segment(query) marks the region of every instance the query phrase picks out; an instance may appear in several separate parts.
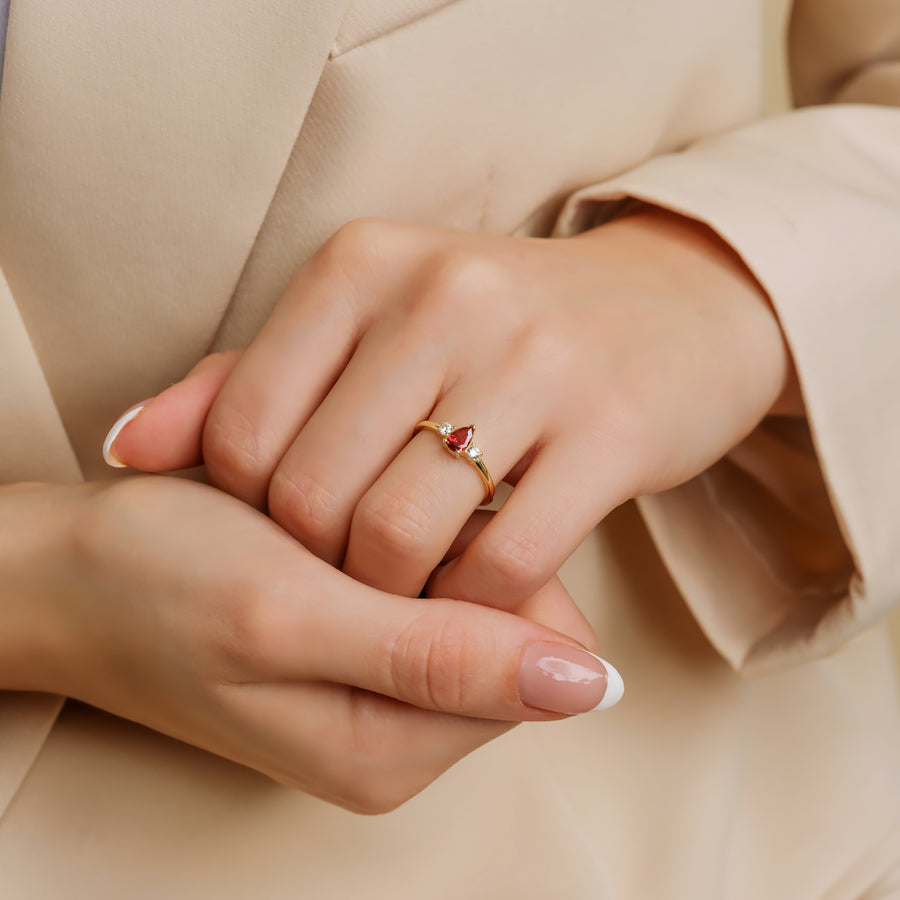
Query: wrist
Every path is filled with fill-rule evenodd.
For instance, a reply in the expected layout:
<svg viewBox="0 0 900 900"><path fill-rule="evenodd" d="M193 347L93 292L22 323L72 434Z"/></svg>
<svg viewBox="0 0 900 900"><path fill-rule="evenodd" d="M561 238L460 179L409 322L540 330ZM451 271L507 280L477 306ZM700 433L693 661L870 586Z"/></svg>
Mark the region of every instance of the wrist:
<svg viewBox="0 0 900 900"><path fill-rule="evenodd" d="M64 601L68 567L66 561L69 555L67 550L76 527L76 498L84 491L84 487L28 483L0 487L0 689L11 690L59 691L62 686L54 674L60 663L60 654L65 642L63 618L60 614L60 601Z"/></svg>
<svg viewBox="0 0 900 900"><path fill-rule="evenodd" d="M777 314L769 294L733 247L704 223L661 207L640 203L630 207L620 218L576 236L573 240L603 240L618 236L616 253L633 253L635 264L646 270L649 258L659 263L659 275L675 288L680 287L692 293L705 293L763 309L776 328L771 329L770 352L760 355L760 364L773 379L772 403L767 415L803 416L805 412L796 369Z"/></svg>

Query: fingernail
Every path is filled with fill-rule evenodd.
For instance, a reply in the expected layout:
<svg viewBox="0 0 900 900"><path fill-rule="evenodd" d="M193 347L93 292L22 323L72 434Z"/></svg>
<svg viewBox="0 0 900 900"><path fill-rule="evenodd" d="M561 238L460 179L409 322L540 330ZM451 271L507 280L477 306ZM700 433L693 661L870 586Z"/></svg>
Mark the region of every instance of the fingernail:
<svg viewBox="0 0 900 900"><path fill-rule="evenodd" d="M145 404L141 404L128 410L117 420L108 433L103 444L103 457L105 461L110 467L121 468L127 467L127 464L117 457L114 450L114 444L122 429L129 423L134 420L137 416L144 408Z"/></svg>
<svg viewBox="0 0 900 900"><path fill-rule="evenodd" d="M624 694L624 683L618 671L609 663L585 650L566 645L547 642L536 642L527 646L522 657L518 682L519 698L524 704L538 709L569 714L573 714L606 709L616 704Z"/></svg>

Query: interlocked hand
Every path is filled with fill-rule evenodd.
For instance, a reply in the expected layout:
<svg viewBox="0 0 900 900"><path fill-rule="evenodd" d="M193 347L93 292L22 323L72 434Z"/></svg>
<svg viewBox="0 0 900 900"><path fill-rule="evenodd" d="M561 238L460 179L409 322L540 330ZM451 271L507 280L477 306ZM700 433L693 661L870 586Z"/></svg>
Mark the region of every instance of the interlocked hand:
<svg viewBox="0 0 900 900"><path fill-rule="evenodd" d="M700 225L658 210L646 210L572 239L518 239L380 221L358 221L345 226L298 272L263 329L247 350L207 358L185 380L149 402L115 439L114 456L141 470L162 471L204 462L213 484L263 510L313 553L369 586L415 597L429 580L430 593L514 610L545 585L590 529L623 500L677 485L702 471L748 434L785 393L791 364L778 324L761 288L729 249ZM420 420L476 427L480 461L493 478L516 485L502 509L456 556L452 545L485 495L486 481L471 462L452 458L431 430L413 433Z"/></svg>

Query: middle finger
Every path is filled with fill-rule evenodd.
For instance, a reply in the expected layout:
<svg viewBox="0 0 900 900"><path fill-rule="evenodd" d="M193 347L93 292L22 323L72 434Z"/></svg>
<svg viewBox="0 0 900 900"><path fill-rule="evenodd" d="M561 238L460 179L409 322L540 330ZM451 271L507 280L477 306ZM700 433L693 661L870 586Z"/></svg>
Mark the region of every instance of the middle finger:
<svg viewBox="0 0 900 900"><path fill-rule="evenodd" d="M297 435L276 468L269 485L268 507L271 517L316 556L339 568L343 559L356 505L408 441L414 424L430 410L445 378L445 349L430 343L424 352L409 346L410 338L386 321L366 334L334 386Z"/></svg>

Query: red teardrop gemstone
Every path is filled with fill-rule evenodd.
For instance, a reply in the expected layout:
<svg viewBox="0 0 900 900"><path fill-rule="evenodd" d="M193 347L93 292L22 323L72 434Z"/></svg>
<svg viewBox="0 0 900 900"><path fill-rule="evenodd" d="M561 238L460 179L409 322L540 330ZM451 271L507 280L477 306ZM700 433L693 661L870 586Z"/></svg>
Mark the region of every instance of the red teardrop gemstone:
<svg viewBox="0 0 900 900"><path fill-rule="evenodd" d="M445 439L448 447L455 452L464 452L472 442L474 435L474 426L471 425L458 428L447 435Z"/></svg>

